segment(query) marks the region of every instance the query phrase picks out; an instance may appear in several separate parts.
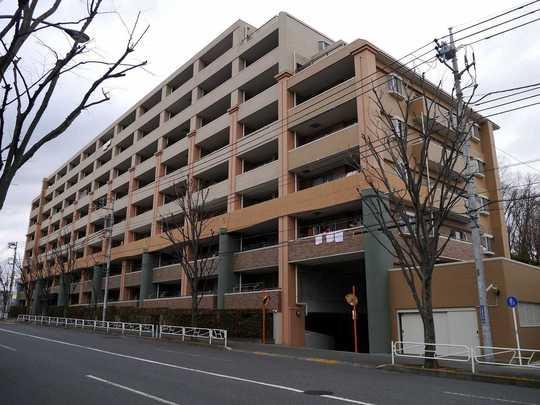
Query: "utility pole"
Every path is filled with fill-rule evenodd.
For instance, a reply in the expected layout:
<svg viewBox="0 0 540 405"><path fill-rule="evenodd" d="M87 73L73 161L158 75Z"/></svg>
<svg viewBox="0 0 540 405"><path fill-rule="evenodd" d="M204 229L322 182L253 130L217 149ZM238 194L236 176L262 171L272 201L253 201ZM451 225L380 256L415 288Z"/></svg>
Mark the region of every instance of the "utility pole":
<svg viewBox="0 0 540 405"><path fill-rule="evenodd" d="M464 106L463 99L463 93L461 85L461 76L471 66L467 66L463 71L459 70L457 55L457 49L455 45L452 28L449 28L449 44L443 43L437 45L437 49L439 60L449 67L453 74L457 105L457 126L456 130L459 136L462 134L467 137L463 145L463 154L465 161L465 174L467 181L466 185L467 203L467 210L473 250L479 303L479 314L483 343L488 348L484 350L485 354L492 354L492 349L493 343L492 338L490 318L487 301L487 297L485 275L485 271L483 259L483 248L481 244L481 237L474 178L475 168L471 165L470 148L470 140L472 135L472 131L465 132L467 129L467 123L463 122L465 115L463 111ZM444 61L451 60L451 67Z"/></svg>
<svg viewBox="0 0 540 405"><path fill-rule="evenodd" d="M112 239L112 230L114 223L114 201L111 197L111 208L102 207L110 211L105 218L104 236L105 236L107 248L107 257L105 278L104 295L102 314L102 321L106 321L106 313L108 297L108 286L110 270L111 261Z"/></svg>
<svg viewBox="0 0 540 405"><path fill-rule="evenodd" d="M13 289L14 280L16 265L17 252L18 242L9 242L8 245L8 249L13 249L12 269L10 278L9 291L8 296L6 301L6 305L4 308L4 312L8 311L11 304Z"/></svg>

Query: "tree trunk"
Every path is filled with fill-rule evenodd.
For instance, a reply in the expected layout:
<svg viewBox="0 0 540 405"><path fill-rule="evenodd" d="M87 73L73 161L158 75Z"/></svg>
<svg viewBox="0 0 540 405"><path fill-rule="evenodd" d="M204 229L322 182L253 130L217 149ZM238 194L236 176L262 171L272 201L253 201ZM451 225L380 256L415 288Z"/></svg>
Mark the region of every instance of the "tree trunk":
<svg viewBox="0 0 540 405"><path fill-rule="evenodd" d="M436 352L436 346L434 345L436 342L435 328L433 314L432 302L431 279L427 279L429 280L424 282L423 291L423 297L424 305L420 312L423 321L424 337L425 348L424 353L425 358L424 365L425 368L439 368L438 361L434 359Z"/></svg>
<svg viewBox="0 0 540 405"><path fill-rule="evenodd" d="M193 290L192 289L191 298L191 326L193 327L197 327L198 319L198 306L199 304L197 291Z"/></svg>

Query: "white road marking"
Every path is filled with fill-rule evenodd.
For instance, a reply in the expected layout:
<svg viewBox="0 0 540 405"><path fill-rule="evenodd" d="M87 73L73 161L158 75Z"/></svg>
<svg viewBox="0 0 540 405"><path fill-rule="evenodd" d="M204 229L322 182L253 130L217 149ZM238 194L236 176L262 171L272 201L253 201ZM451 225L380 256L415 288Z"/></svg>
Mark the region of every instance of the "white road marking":
<svg viewBox="0 0 540 405"><path fill-rule="evenodd" d="M332 399L344 402L362 405L375 405L370 403L354 400L350 399L332 395L321 395L321 397Z"/></svg>
<svg viewBox="0 0 540 405"><path fill-rule="evenodd" d="M90 375L86 375L86 377L118 388L123 389L128 391L153 400L170 405L179 405L178 403L166 400L162 398L131 388L114 382Z"/></svg>
<svg viewBox="0 0 540 405"><path fill-rule="evenodd" d="M9 346L4 345L0 344L0 348L3 348L10 351L14 351L15 353L16 349Z"/></svg>
<svg viewBox="0 0 540 405"><path fill-rule="evenodd" d="M453 392L446 392L445 390L444 394L458 396L471 399L477 399L489 401L494 401L513 404L522 405L538 405L537 403L533 403L520 401L516 400L511 400L500 398L489 397L470 394Z"/></svg>
<svg viewBox="0 0 540 405"><path fill-rule="evenodd" d="M7 329L0 328L0 331L45 341L96 352L113 356L130 359L151 364L177 369L194 373L206 375L230 380L243 382L298 393L302 393L305 391L296 388L249 379L197 369L171 364L129 355L113 352L96 348L63 341L15 331ZM358 401L351 399L334 396L329 396L325 395L324 397L342 402L353 403L364 405L374 405L376 404Z"/></svg>

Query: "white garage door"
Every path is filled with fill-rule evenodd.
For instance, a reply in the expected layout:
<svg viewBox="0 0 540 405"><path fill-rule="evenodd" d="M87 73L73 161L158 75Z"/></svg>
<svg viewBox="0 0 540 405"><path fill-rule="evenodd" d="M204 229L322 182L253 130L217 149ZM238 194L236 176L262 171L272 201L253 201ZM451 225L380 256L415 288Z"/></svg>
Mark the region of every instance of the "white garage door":
<svg viewBox="0 0 540 405"><path fill-rule="evenodd" d="M434 310L434 318L436 339L436 343L445 344L475 346L480 345L476 311L472 308L470 309L448 310ZM407 342L424 342L423 325L419 312L403 312L399 314L399 321L401 332L401 340ZM411 353L421 353L424 349L420 346L406 350ZM442 355L450 354L450 349L445 350L441 348L437 350L437 354Z"/></svg>

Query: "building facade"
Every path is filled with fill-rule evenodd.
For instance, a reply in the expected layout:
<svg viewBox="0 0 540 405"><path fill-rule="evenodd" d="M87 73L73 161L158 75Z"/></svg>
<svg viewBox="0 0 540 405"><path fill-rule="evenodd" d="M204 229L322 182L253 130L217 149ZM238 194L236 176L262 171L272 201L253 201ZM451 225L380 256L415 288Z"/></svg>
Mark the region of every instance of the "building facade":
<svg viewBox="0 0 540 405"><path fill-rule="evenodd" d="M238 20L44 180L41 193L32 202L25 254L25 266L41 266L49 251L71 242L77 259L74 288L66 298L56 285L51 291L51 302L88 305L102 296L105 255L104 219L109 211L98 206L105 199L114 212L109 299L112 305L139 305L146 307L190 308L189 286L174 260L163 232L164 218L183 220L175 202L175 186L188 177L195 179L199 189L208 189L207 205L215 235L207 240L209 250L217 252L215 275L208 278L203 308L260 308L262 296L270 295L276 342L297 345L323 345L344 349L350 348L350 313L342 297L356 284L360 299L361 345L364 351L387 351L391 337L396 338L395 315L397 306L411 304L394 296L404 294L392 278L393 260L362 227L367 220L360 194L368 188L358 168L366 149L362 138L373 112L367 87L374 79L394 74L396 61L367 41L357 40L349 44L331 39L286 13L280 13L258 28ZM477 189L485 191L478 197L493 201L501 200L493 133L494 123L481 119L470 150L479 163ZM495 202L482 211L481 221L486 257L509 257L502 206ZM461 233L450 241L444 256L446 262L463 262L473 258L465 220L448 226ZM383 85L384 97L393 97Z"/></svg>

